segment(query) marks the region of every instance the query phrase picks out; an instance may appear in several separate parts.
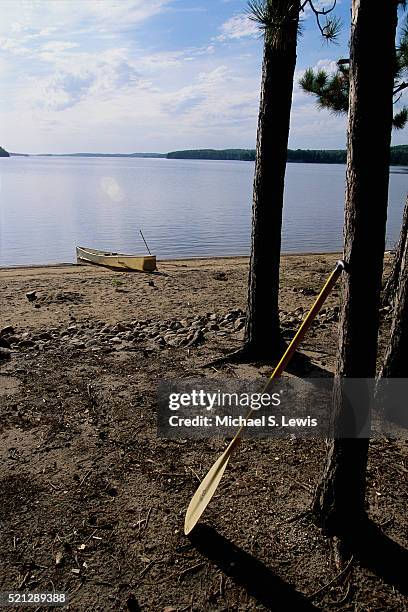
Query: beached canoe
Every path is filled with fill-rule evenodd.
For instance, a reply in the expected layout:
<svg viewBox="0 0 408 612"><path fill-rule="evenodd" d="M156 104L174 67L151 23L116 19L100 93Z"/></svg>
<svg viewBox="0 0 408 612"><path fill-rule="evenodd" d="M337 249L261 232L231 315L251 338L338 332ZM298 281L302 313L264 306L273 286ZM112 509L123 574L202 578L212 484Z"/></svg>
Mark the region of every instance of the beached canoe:
<svg viewBox="0 0 408 612"><path fill-rule="evenodd" d="M85 262L105 266L113 269L151 272L156 270L156 257L153 255L141 256L143 255L133 255L110 252L78 246L76 248L77 260Z"/></svg>

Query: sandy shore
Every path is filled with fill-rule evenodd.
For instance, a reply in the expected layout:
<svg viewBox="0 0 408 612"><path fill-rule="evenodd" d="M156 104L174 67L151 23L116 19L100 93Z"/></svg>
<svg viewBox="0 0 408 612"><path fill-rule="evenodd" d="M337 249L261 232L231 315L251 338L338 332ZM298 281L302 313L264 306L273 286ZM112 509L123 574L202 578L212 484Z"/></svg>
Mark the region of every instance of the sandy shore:
<svg viewBox="0 0 408 612"><path fill-rule="evenodd" d="M151 275L110 271L102 267L74 265L20 267L0 269L2 323L34 329L46 325L57 325L73 315L77 320L102 318L108 322L120 321L124 318L184 316L197 311L215 310L220 312L233 306L245 308L249 259L245 257L228 257L184 260L170 260L158 262L159 274ZM292 290L308 288L317 290L338 259L338 254L305 255L284 255L282 269L282 291L283 309L292 310L300 306L306 307L311 302L310 298ZM37 308L27 300L26 293L33 290L38 292ZM148 283L153 280L153 287Z"/></svg>
<svg viewBox="0 0 408 612"><path fill-rule="evenodd" d="M116 272L89 266L30 267L0 270L0 339L10 347L12 358L0 361L0 494L1 498L0 591L15 589L31 591L66 591L71 596L67 610L157 611L336 610L405 610L408 602L397 585L374 570L370 560L352 562L350 571L336 579L338 572L327 542L307 513L324 458L325 446L323 440L246 440L235 455L219 489L193 539L184 538L182 529L185 510L196 486L223 449L224 440L186 441L157 438L157 384L161 379L193 377L244 378L266 376L272 364L258 363L206 368L207 361L239 346L242 341L247 287L248 258L238 257L159 262L160 275ZM390 539L407 546L406 515L407 444L396 440L378 440L371 443L368 476L368 513ZM282 267L281 318L286 339L292 337L311 303L339 257L335 254L283 256ZM296 376L330 375L335 362L339 292L337 286L301 348L306 358L291 373ZM382 343L386 342L389 324L383 320ZM35 291L32 302L25 295Z"/></svg>

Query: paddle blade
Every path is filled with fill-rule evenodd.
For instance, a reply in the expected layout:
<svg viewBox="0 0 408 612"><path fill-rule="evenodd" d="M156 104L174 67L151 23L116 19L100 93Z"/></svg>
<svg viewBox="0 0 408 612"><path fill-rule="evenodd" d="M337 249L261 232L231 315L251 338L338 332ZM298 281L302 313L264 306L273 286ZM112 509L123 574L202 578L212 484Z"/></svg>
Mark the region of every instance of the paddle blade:
<svg viewBox="0 0 408 612"><path fill-rule="evenodd" d="M189 534L195 526L213 496L224 473L235 444L231 443L224 452L213 465L199 486L190 502L185 516L184 531L185 535Z"/></svg>

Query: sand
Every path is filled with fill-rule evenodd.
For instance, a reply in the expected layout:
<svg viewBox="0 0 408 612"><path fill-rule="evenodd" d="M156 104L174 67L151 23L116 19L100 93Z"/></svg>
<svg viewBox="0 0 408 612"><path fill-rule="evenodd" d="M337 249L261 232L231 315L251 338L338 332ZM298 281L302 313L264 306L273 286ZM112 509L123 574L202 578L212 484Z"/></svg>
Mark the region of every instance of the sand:
<svg viewBox="0 0 408 612"><path fill-rule="evenodd" d="M192 540L183 537L184 512L199 481L225 446L224 440L172 441L156 437L157 385L161 379L191 376L238 377L265 377L273 364L261 363L205 367L209 360L240 346L246 297L248 258L236 257L159 262L159 275L122 273L89 266L26 267L0 270L0 329L10 325L11 359L0 361L0 492L1 496L0 591L10 589L69 592L69 610L291 610L406 610L408 603L399 586L373 560L355 561L340 577L328 544L307 513L324 458L325 446L323 440L246 440L232 460L218 491ZM407 445L402 441L378 440L371 442L367 499L369 515L390 539L407 547L406 514ZM281 314L286 338L292 335L339 256L335 254L284 256L282 266ZM338 286L328 300L325 311L304 342L305 365L293 375L310 376L316 372L330 375L334 368L337 339L337 310L340 294ZM172 322L181 321L189 325L196 319L217 321L215 329L175 346L174 335L166 333ZM383 320L381 347L387 340L389 323ZM30 303L25 293L35 290L37 298ZM141 321L148 331L133 332Z"/></svg>

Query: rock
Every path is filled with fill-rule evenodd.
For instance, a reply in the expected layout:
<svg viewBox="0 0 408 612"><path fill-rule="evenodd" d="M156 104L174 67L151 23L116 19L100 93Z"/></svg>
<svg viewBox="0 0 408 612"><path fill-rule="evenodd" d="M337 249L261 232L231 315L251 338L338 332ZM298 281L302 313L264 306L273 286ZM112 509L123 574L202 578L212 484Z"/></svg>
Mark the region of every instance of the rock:
<svg viewBox="0 0 408 612"><path fill-rule="evenodd" d="M306 296L312 296L317 295L317 291L311 288L301 288L298 292Z"/></svg>
<svg viewBox="0 0 408 612"><path fill-rule="evenodd" d="M0 336L0 346L1 348L10 349L10 343L8 339L2 338Z"/></svg>
<svg viewBox="0 0 408 612"><path fill-rule="evenodd" d="M241 317L234 322L234 330L238 331L245 327L245 318Z"/></svg>
<svg viewBox="0 0 408 612"><path fill-rule="evenodd" d="M211 323L207 326L209 331L218 331L219 329L219 325L216 323Z"/></svg>
<svg viewBox="0 0 408 612"><path fill-rule="evenodd" d="M10 325L5 327L0 330L0 337L2 336L9 335L13 335L15 332L14 328Z"/></svg>
<svg viewBox="0 0 408 612"><path fill-rule="evenodd" d="M31 302L35 301L37 298L37 296L36 291L30 291L26 293L26 298Z"/></svg>
<svg viewBox="0 0 408 612"><path fill-rule="evenodd" d="M201 330L198 330L186 338L187 343L186 343L185 347L195 346L204 341L205 337Z"/></svg>
<svg viewBox="0 0 408 612"><path fill-rule="evenodd" d="M176 334L180 336L189 333L189 329L187 328L178 328L180 329L176 330Z"/></svg>
<svg viewBox="0 0 408 612"><path fill-rule="evenodd" d="M128 329L124 324L120 323L117 324L111 328L113 332L124 332L128 331Z"/></svg>
<svg viewBox="0 0 408 612"><path fill-rule="evenodd" d="M73 339L71 340L70 341L70 345L75 348L80 349L85 348L85 344L82 340L78 339Z"/></svg>
<svg viewBox="0 0 408 612"><path fill-rule="evenodd" d="M149 286L151 287L155 287L155 284L153 280L149 280L148 283Z"/></svg>
<svg viewBox="0 0 408 612"><path fill-rule="evenodd" d="M219 271L221 272L216 272L213 274L213 278L216 280L221 281L226 281L228 278L225 272Z"/></svg>
<svg viewBox="0 0 408 612"><path fill-rule="evenodd" d="M49 332L43 332L38 335L38 337L39 339L44 340L51 340L52 338L52 334Z"/></svg>
<svg viewBox="0 0 408 612"><path fill-rule="evenodd" d="M3 360L9 359L11 357L11 353L9 349L1 347L0 348L0 361Z"/></svg>
<svg viewBox="0 0 408 612"><path fill-rule="evenodd" d="M27 339L26 340L22 340L19 342L19 346L23 348L28 348L33 347L35 346L35 342L33 340Z"/></svg>
<svg viewBox="0 0 408 612"><path fill-rule="evenodd" d="M122 343L122 339L118 336L115 336L110 339L111 342L116 344L120 344Z"/></svg>

